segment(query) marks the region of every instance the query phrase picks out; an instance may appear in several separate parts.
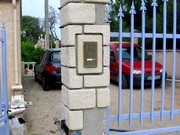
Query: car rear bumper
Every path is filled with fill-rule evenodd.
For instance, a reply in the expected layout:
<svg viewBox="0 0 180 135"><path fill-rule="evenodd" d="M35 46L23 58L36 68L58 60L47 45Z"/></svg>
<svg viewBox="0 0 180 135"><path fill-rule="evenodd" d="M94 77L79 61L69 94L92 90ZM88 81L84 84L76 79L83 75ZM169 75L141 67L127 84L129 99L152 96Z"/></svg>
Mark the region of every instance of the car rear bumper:
<svg viewBox="0 0 180 135"><path fill-rule="evenodd" d="M153 75L144 75L144 86L148 86L152 85L152 79L153 81L152 76ZM141 75L134 75L133 78L133 85L136 86L141 86ZM162 83L162 74L156 74L154 78L154 81L155 85L161 85ZM128 83L130 86L130 75L125 75ZM167 78L167 73L166 76Z"/></svg>
<svg viewBox="0 0 180 135"><path fill-rule="evenodd" d="M46 81L49 85L50 84L62 83L61 80L61 74L56 74L50 73L52 74L46 74L45 79L46 77Z"/></svg>

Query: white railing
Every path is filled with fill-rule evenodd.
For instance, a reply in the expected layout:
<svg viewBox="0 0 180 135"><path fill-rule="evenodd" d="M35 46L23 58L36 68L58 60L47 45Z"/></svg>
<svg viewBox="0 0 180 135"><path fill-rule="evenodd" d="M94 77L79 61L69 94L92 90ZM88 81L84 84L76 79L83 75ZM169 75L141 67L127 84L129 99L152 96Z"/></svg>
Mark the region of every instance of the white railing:
<svg viewBox="0 0 180 135"><path fill-rule="evenodd" d="M30 77L34 76L34 68L35 62L22 62L22 76L25 77Z"/></svg>

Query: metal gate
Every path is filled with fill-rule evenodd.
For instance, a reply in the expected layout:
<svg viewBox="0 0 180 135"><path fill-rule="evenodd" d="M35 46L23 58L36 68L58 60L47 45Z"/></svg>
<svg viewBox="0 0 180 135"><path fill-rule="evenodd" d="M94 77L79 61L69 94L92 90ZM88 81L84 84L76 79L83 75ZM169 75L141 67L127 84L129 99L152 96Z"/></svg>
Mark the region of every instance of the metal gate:
<svg viewBox="0 0 180 135"><path fill-rule="evenodd" d="M8 113L8 98L7 81L7 68L6 51L6 32L4 24L3 23L1 31L0 46L1 44L0 49L0 55L1 53L0 62L0 135L9 135L9 130Z"/></svg>
<svg viewBox="0 0 180 135"><path fill-rule="evenodd" d="M112 135L133 134L138 134L136 135L145 134L154 134L171 132L180 133L180 123L174 123L175 120L180 119L180 108L175 108L175 103L177 103L175 99L175 95L178 89L176 89L176 82L175 78L176 72L176 51L177 39L180 39L180 34L177 33L177 0L173 0L173 33L167 33L167 6L169 2L168 0L163 0L163 17L163 33L157 33L157 27L156 18L157 18L156 14L158 6L157 0L152 0L152 10L153 14L152 19L152 33L146 33L146 9L146 4L144 0L141 0L141 6L140 10L142 11L141 16L142 25L141 32L134 32L134 22L136 11L134 2L132 2L131 10L129 12L131 20L131 25L130 32L123 32L123 21L124 13L123 9L127 9L124 5L120 5L119 14L119 32L111 32L111 37L118 37L120 46L119 47L119 78L118 103L118 108L117 114L111 114L111 110L109 107L107 110L107 122L106 124L107 128L106 135L114 134ZM134 76L133 71L134 65L134 50L134 38L138 38L142 40L141 41L142 52L145 52L145 42L147 38L152 39L152 57L151 86L150 90L146 90L144 85L145 79L145 53L140 54L142 58L141 67L141 87L139 91L139 95L134 95L137 90L134 90L134 82L133 78ZM122 90L122 46L124 38L130 38L131 49L130 64L130 84L129 96L123 95L124 91L128 90ZM162 85L160 89L160 99L158 103L160 105L159 109L155 108L156 102L155 103L156 91L155 83L156 77L155 72L156 50L156 39L163 39L163 56L162 66L163 64L162 73ZM166 56L166 47L167 43L166 39L173 39L173 55L172 76L171 87L170 91L169 108L166 108L165 99L167 93L166 86ZM147 99L150 99L149 104L149 109L145 108L145 102L147 102ZM135 105L134 101L136 97L139 101L139 105ZM123 104L123 99L125 96L127 103ZM150 94L150 98L145 95L148 91ZM117 123L118 126L112 127L113 123ZM123 112L128 106L128 112ZM139 111L134 111L135 108L139 108ZM158 121L158 124L154 124ZM167 123L170 123L167 127ZM121 128L125 125L125 128Z"/></svg>

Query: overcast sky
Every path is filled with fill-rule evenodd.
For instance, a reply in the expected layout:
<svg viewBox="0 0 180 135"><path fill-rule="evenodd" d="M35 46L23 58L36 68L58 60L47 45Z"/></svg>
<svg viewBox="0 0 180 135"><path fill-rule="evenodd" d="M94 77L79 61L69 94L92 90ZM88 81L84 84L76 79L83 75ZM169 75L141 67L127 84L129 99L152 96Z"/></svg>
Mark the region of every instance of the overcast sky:
<svg viewBox="0 0 180 135"><path fill-rule="evenodd" d="M28 15L33 16L38 18L41 17L39 18L44 18L45 14L44 16L44 4L45 6L44 1L46 0L22 0L22 14L24 15ZM51 6L59 12L58 8L60 7L60 0L49 0L49 5ZM57 31L58 37L60 37L60 32L59 25L58 23L56 27Z"/></svg>

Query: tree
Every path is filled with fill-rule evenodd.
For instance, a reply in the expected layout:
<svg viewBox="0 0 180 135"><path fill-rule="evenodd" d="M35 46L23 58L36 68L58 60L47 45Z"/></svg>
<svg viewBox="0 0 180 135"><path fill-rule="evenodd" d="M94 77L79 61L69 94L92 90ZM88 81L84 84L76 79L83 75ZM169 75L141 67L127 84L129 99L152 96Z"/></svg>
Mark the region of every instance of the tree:
<svg viewBox="0 0 180 135"><path fill-rule="evenodd" d="M43 51L43 49L39 47L37 48L35 48L33 44L31 42L25 41L24 43L24 40L21 44L21 53L22 61L27 62L37 61L38 57L39 58Z"/></svg>
<svg viewBox="0 0 180 135"><path fill-rule="evenodd" d="M59 41L58 35L57 37L55 25L58 23L59 19L60 18L58 13L57 12L54 8L50 6L49 9L49 24L50 26L49 27L51 35L53 38L53 39L57 40L58 39Z"/></svg>
<svg viewBox="0 0 180 135"><path fill-rule="evenodd" d="M34 44L37 43L39 37L43 32L44 34L43 29L44 28L40 27L40 23L39 18L37 18L30 16L22 16L22 29L21 27L22 31L26 32L25 33L25 39L23 36L22 39L29 41Z"/></svg>
<svg viewBox="0 0 180 135"><path fill-rule="evenodd" d="M131 17L129 13L132 3L133 0L111 0L110 10L111 24L110 23L111 30L112 32L116 32L119 31L119 22L118 17L120 3L122 7L124 15L123 20L123 31L130 31L131 21ZM147 33L152 33L153 29L153 12L152 1L145 0L147 1L145 2L147 10L146 11L146 26L145 28ZM157 1L158 7L155 9L157 9L156 14L157 31L158 33L162 33L163 31L163 7L164 1L160 0ZM136 1L134 0L136 13L134 17L135 17L134 24L135 29L141 32L142 26L142 22L141 24L142 19L141 16L142 12L140 9L142 0L138 0ZM169 33L173 33L173 0L167 2L167 32ZM146 47L151 48L152 46L152 41L151 39L147 39L146 42ZM161 49L162 47L162 39L157 39L156 45L157 44L158 44L157 48ZM178 18L180 17L179 10L180 12L180 3L178 0L177 2L177 18ZM180 20L178 19L177 20L177 32L180 33ZM171 41L168 38L167 42ZM171 49L172 47L172 40L171 42Z"/></svg>

